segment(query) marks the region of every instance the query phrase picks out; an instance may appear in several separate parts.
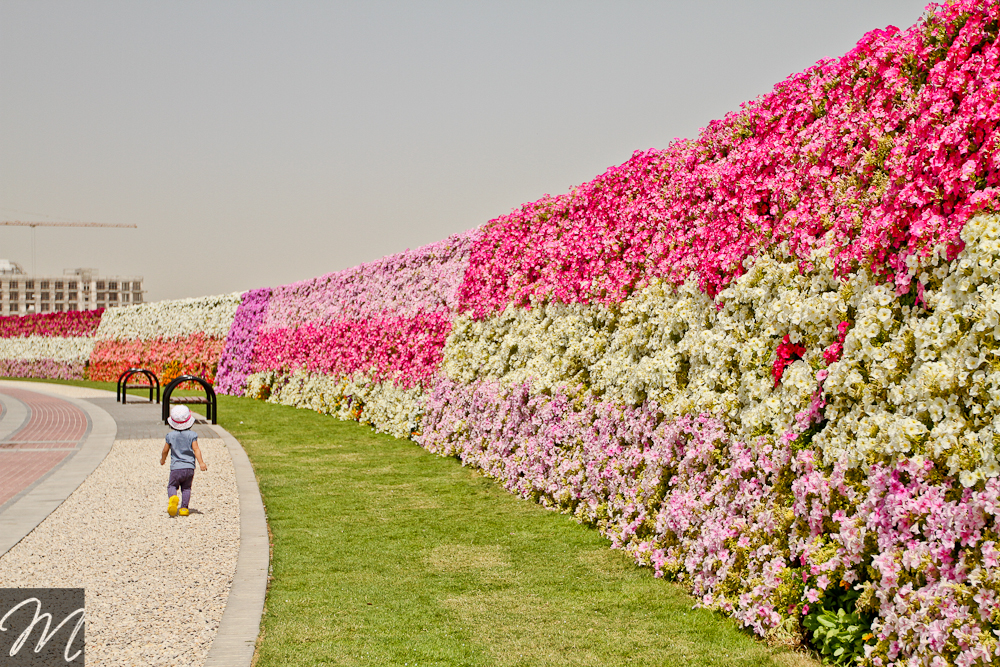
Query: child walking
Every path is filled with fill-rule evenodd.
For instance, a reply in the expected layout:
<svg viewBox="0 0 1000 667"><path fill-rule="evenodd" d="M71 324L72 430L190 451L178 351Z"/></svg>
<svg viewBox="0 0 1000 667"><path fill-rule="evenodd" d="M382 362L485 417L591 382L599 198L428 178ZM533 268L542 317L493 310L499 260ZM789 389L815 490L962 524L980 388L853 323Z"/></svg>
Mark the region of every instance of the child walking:
<svg viewBox="0 0 1000 667"><path fill-rule="evenodd" d="M167 421L173 430L166 435L166 442L161 454L161 466L165 463L168 452L172 455L168 485L168 514L172 517L189 515L189 504L196 460L202 471L207 471L197 440L197 433L190 430L196 420L186 405L176 405L171 408L170 416ZM179 487L182 496L176 495Z"/></svg>

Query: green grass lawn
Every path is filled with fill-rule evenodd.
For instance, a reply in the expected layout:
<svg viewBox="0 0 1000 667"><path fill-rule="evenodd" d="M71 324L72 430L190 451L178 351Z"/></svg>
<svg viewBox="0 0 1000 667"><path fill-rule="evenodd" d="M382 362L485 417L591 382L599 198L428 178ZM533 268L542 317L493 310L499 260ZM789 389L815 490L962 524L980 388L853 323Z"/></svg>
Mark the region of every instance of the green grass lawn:
<svg viewBox="0 0 1000 667"><path fill-rule="evenodd" d="M256 666L315 665L730 665L816 664L803 655L766 647L717 613L692 608L694 601L679 586L655 579L649 569L639 568L592 529L515 496L455 460L434 456L411 442L374 433L367 427L306 411L251 400L221 396L218 421L243 444L255 468L266 508L273 546L272 573ZM115 390L112 383L74 383Z"/></svg>

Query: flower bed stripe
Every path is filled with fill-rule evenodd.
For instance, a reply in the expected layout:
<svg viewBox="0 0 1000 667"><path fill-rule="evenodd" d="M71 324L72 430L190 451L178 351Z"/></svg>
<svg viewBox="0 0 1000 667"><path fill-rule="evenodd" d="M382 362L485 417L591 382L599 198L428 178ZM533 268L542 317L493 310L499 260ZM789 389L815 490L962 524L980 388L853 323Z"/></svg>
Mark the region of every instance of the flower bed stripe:
<svg viewBox="0 0 1000 667"><path fill-rule="evenodd" d="M421 313L408 318L390 316L360 320L339 321L326 325L307 324L297 328L266 331L260 334L255 347L253 369L257 372L275 369L304 370L330 375L345 376L361 371L376 381L393 378L404 388L425 382L434 375L441 362L445 341L451 328L448 316L442 313Z"/></svg>
<svg viewBox="0 0 1000 667"><path fill-rule="evenodd" d="M266 288L249 291L243 294L225 343L219 363L215 389L220 393L236 395L243 395L246 387L246 378L252 371L251 367L259 333L266 317L271 295L271 288Z"/></svg>
<svg viewBox="0 0 1000 667"><path fill-rule="evenodd" d="M618 303L652 276L679 284L695 273L703 290L712 296L742 272L744 260L783 243L791 257L806 261L813 247L827 247L839 276L867 266L907 287L912 277L907 258L927 256L938 243L957 247L962 226L977 211L997 203L1000 181L1000 62L995 3L979 0L937 6L927 20L903 32L895 28L871 32L844 58L825 61L780 83L774 90L708 126L696 140L678 140L664 150L637 152L632 159L565 195L541 199L488 223L472 247L469 268L460 292L461 307L479 318L532 301Z"/></svg>
<svg viewBox="0 0 1000 667"><path fill-rule="evenodd" d="M85 379L86 361L59 361L51 359L0 359L0 376L7 377L19 377L49 379L76 380Z"/></svg>
<svg viewBox="0 0 1000 667"><path fill-rule="evenodd" d="M94 336L99 340L161 340L179 339L198 333L215 338L225 338L231 327L235 313L241 301L241 293L157 302L120 307L107 310Z"/></svg>
<svg viewBox="0 0 1000 667"><path fill-rule="evenodd" d="M90 359L89 378L98 381L116 381L125 370L132 367L143 367L155 372L163 385L181 374L195 374L213 382L218 362L225 340L198 332L182 338L120 341L114 340L101 340L97 341Z"/></svg>
<svg viewBox="0 0 1000 667"><path fill-rule="evenodd" d="M15 317L0 317L0 375L12 377L34 377L50 379L84 379L87 362L94 346L93 333L99 324L103 311L73 311Z"/></svg>
<svg viewBox="0 0 1000 667"><path fill-rule="evenodd" d="M407 317L430 312L451 312L457 304L456 292L462 281L468 261L468 250L474 238L474 233L465 233L418 249L389 256L377 261L298 283L273 288L264 326L264 331L292 328L311 322L320 323L343 320L356 320L387 315Z"/></svg>
<svg viewBox="0 0 1000 667"><path fill-rule="evenodd" d="M347 420L353 420L370 425L379 431L400 438L412 437L416 432L424 409L425 392L419 384L405 389L392 380L377 381L360 372L347 376L332 376L301 370L281 373L270 371L248 375L246 382L246 396L267 400L273 403L308 409Z"/></svg>
<svg viewBox="0 0 1000 667"><path fill-rule="evenodd" d="M83 337L93 335L101 320L104 309L99 309L88 311L71 311L19 316L0 316L0 338L29 337L33 336L56 337Z"/></svg>
<svg viewBox="0 0 1000 667"><path fill-rule="evenodd" d="M361 420L400 438L413 434L422 408L425 387L434 382L451 328L457 290L466 270L469 248L477 232L471 232L337 273L246 295L234 323L220 367L220 390L318 410L344 418Z"/></svg>

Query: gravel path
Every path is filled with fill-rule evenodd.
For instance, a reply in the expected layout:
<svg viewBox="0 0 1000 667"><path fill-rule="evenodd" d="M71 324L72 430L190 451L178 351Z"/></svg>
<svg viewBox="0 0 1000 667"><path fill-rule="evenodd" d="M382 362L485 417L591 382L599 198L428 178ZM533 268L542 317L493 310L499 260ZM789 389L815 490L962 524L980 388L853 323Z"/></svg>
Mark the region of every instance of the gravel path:
<svg viewBox="0 0 1000 667"><path fill-rule="evenodd" d="M240 543L239 498L231 459L222 440L198 440L209 471L195 473L190 516L171 518L166 514L168 465L158 465L163 440L117 440L108 456L75 492L41 524L0 559L0 587L82 587L86 589L86 660L89 665L139 665L202 666L216 634L234 575Z"/></svg>

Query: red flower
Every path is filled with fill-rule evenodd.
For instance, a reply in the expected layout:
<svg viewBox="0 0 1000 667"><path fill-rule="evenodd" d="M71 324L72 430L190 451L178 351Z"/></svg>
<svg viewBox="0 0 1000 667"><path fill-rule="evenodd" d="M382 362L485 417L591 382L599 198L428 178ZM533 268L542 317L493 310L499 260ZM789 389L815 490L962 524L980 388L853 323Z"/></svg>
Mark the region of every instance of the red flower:
<svg viewBox="0 0 1000 667"><path fill-rule="evenodd" d="M782 342L776 349L776 358L773 365L772 374L774 378L774 386L777 387L780 383L785 367L802 358L806 351L805 347L801 345L791 343L789 336L786 334Z"/></svg>

